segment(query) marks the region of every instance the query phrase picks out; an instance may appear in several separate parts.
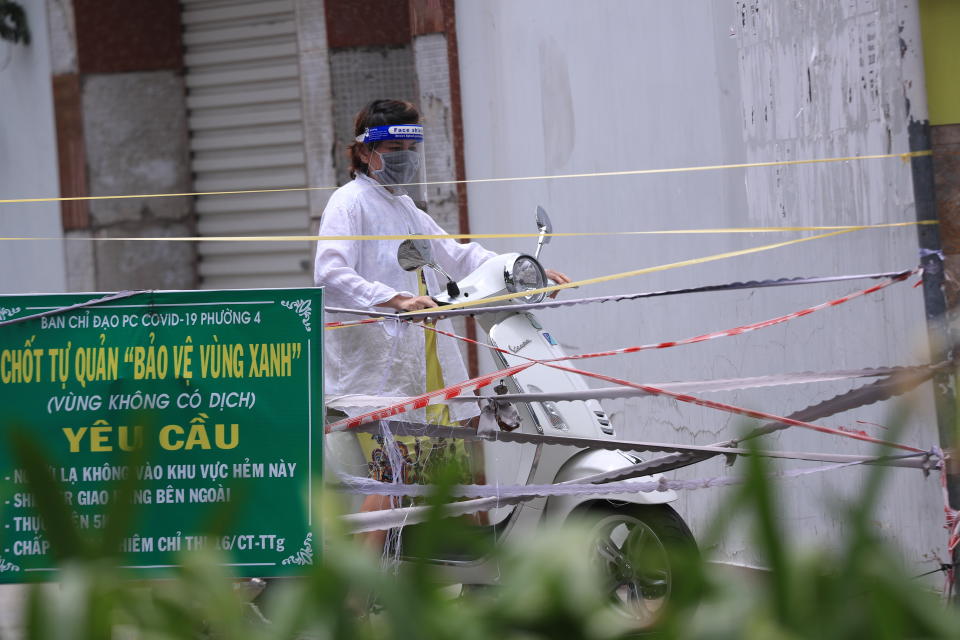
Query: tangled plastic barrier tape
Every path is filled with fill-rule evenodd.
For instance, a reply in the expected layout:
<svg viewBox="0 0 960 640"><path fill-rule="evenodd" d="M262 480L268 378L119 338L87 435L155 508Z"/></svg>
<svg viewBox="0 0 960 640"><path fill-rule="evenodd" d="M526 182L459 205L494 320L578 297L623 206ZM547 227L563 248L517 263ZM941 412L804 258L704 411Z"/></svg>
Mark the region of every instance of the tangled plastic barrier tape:
<svg viewBox="0 0 960 640"><path fill-rule="evenodd" d="M416 312L409 312L403 315L392 312L382 312L367 310L332 307L325 307L326 312L353 315L371 316L365 320L326 322L325 328L338 328L373 323L402 317L430 322L450 317L473 316L491 313L528 311L588 304L629 301L656 297L696 293L707 293L760 288L767 288L838 282L861 279L875 279L890 278L910 273L910 269L897 271L835 276L805 277L797 277L730 283L678 289L602 296L564 300L546 300L536 303L496 305L473 308L448 310L445 306Z"/></svg>
<svg viewBox="0 0 960 640"><path fill-rule="evenodd" d="M823 417L890 398L907 392L931 378L934 372L951 364L942 363L906 376L893 376L870 385L852 390L796 412L790 416L809 418ZM641 462L615 471L603 472L567 481L568 484L603 483L652 475L682 468L724 454L705 451L698 453L691 452L682 453L678 452ZM422 521L428 512L423 506L374 512L370 514L352 514L341 518L351 531L356 533L401 526ZM521 496L513 498L490 497L451 503L444 506L444 515L450 517L472 513L506 505L517 504L534 498ZM785 426L774 423L768 423L741 437L741 441L769 433ZM722 441L706 447L726 449L736 446L736 441ZM934 449L930 454L939 461L943 462L943 455ZM940 463L941 473L947 465Z"/></svg>
<svg viewBox="0 0 960 640"><path fill-rule="evenodd" d="M740 484L743 478L725 476L689 481L668 480L662 477L659 481L607 482L601 485L603 473L549 485L541 485L505 487L489 487L485 485L463 485L458 492L464 495L487 494L492 489L493 495L443 504L443 516L456 517L553 495L601 495L613 493L689 490ZM348 533L361 533L421 523L431 516L432 506L412 506L343 515L340 519ZM429 492L429 487L418 488L417 485L388 484L362 478L350 480L360 492L381 495L422 495ZM799 469L768 474L769 479L792 478L838 470L882 460L875 458L805 469ZM928 451L910 455L915 457L931 455Z"/></svg>
<svg viewBox="0 0 960 640"><path fill-rule="evenodd" d="M655 395L667 396L679 401L742 416L766 420L848 438L894 447L913 452L923 451L914 447L889 442L861 434L844 431L772 414L700 398L659 388L556 364L561 360L571 360L638 352L647 349L668 348L723 337L738 335L761 328L772 326L879 291L897 282L905 281L916 269L900 274L866 289L829 301L769 320L693 337L683 340L624 348L610 351L576 355L557 359L540 361L519 356L527 362L397 403L387 407L337 421L325 427L327 433L351 429L365 423L393 416L440 402L489 385L496 379L509 376L535 364L540 364L636 389ZM425 325L418 325L425 329L463 341L504 353L510 353L503 349Z"/></svg>
<svg viewBox="0 0 960 640"><path fill-rule="evenodd" d="M737 391L770 387L823 382L849 381L867 378L882 378L906 373L930 370L934 365L868 368L827 372L805 372L723 379L643 383L647 385L671 391L709 393L725 391ZM473 403L494 400L510 402L577 401L650 396L651 394L643 390L620 386L611 386L564 392L510 393L487 396L467 395L448 398L447 402ZM357 408L378 409L409 400L409 397L389 397L355 394L341 396L327 403L328 407L340 410L350 407Z"/></svg>
<svg viewBox="0 0 960 640"><path fill-rule="evenodd" d="M904 281L920 270L910 270L898 274L881 283L847 295L790 313L755 323L749 324L679 340L626 347L618 349L563 357L541 362L553 362L611 356L648 350L668 348L693 344L719 338L735 336L776 325L826 309L838 306L850 301L882 290L895 283ZM417 325L437 333L463 341L471 342L505 354L515 355L508 351L450 333L428 325Z"/></svg>
<svg viewBox="0 0 960 640"><path fill-rule="evenodd" d="M927 459L941 459L942 455L934 451L910 453L882 457L867 455L835 454L822 452L754 450L737 447L721 447L709 445L693 445L561 435L501 431L480 433L470 428L433 424L390 421L387 425L391 434L401 436L452 438L475 441L500 442L524 444L566 446L577 448L593 448L647 453L651 452L692 453L731 456L756 455L762 457L845 464L852 462L924 469L930 470L937 466ZM368 424L355 428L358 433L382 434L379 424Z"/></svg>
<svg viewBox="0 0 960 640"><path fill-rule="evenodd" d="M693 452L679 453L635 465L632 469L625 469L610 473L598 474L594 477L580 478L569 482L582 485L575 490L587 492L596 492L595 488L584 485L646 475L656 472L658 464L664 470L682 466L717 455L723 455L722 449L729 449L732 442L722 442L711 446L722 450L700 452L699 456ZM911 447L894 443L886 443L846 432L829 429L791 418L782 419L778 416L705 401L680 394L673 394L680 400L728 411L741 412L752 417L767 419L782 425L801 426L810 426L818 430L834 435L864 439L912 451L909 455L930 457L930 453ZM355 514L345 517L344 521L354 532L368 531L414 523L419 516L418 507L388 510L371 514ZM538 496L522 492L522 487L517 487L517 496L505 497L502 492L494 496L448 505L447 515L455 515L485 510L494 506L521 502ZM803 316L817 310L837 305L863 295L877 291L896 282L904 280L915 270L890 279L889 281L829 302L781 317L780 321ZM648 385L639 385L614 378L604 377L610 381L636 388L641 391L656 393L665 390L652 388ZM871 463L867 459L808 471L812 473L857 464ZM923 380L928 379L935 367L930 367L929 372L915 376L914 384L918 384ZM549 363L535 362L565 369L584 375L598 375ZM875 402L887 392L878 389L865 403ZM698 337L704 339L708 336L737 335L734 329ZM769 424L747 436L748 438L771 431ZM538 489L540 495L545 491L568 491L568 489L558 489L546 487ZM699 481L698 486L717 486L711 480ZM770 320L754 325L743 325L758 328L770 325ZM459 336L439 331L456 339L468 340ZM676 346L678 342L671 344L659 343L660 347ZM623 350L616 350L612 352L600 352L606 354L627 352ZM366 489L374 493L376 488L371 485ZM496 348L479 342L476 343L487 348ZM919 465L926 470L930 468L929 464ZM635 482L629 490L637 490ZM695 488L678 485L676 488ZM651 349L659 345L646 345ZM392 489L392 491L404 491L404 489ZM425 325L425 329L436 330ZM895 395L898 391L894 391L888 395ZM860 392L861 388L849 393ZM416 402L415 398L407 402ZM840 396L834 400L845 398ZM875 457L874 462L881 459ZM906 392L901 387L900 392ZM604 489L600 493L608 491Z"/></svg>

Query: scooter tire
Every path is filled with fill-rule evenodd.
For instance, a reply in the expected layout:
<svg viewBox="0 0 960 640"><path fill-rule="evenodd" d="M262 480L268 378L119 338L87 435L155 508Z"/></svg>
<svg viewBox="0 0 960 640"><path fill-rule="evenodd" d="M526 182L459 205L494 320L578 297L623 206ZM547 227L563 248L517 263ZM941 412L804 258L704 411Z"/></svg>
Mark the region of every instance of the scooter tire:
<svg viewBox="0 0 960 640"><path fill-rule="evenodd" d="M638 631L655 630L671 612L681 608L688 611L694 610L699 596L701 561L698 547L694 537L684 520L669 505L642 505L601 501L577 510L574 514L587 523L591 538L591 550L607 581L613 609L628 618Z"/></svg>

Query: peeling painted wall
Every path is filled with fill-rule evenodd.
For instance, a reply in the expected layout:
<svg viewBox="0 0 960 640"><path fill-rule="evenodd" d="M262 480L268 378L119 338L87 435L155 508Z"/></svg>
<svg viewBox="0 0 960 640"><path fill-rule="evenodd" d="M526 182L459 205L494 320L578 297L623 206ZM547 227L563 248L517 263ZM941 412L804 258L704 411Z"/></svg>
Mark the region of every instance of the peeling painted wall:
<svg viewBox="0 0 960 640"><path fill-rule="evenodd" d="M907 152L908 101L916 71L913 3L884 0L629 2L502 1L457 3L467 178L532 176ZM477 233L532 232L535 206L544 205L559 232L882 223L915 220L910 165L898 159L651 175L472 184L469 190L471 229ZM921 290L900 284L883 293L763 331L686 347L592 361L589 368L636 381L659 382L918 363L928 360ZM846 284L680 297L544 312L541 319L572 353L681 338L773 317L846 294L858 286ZM918 263L916 230L861 231L762 253L598 285L563 295L596 295L763 278L872 272L910 267ZM802 236L796 233L557 238L543 251L546 264L581 279L704 256ZM876 527L905 551L906 562L921 565L942 549L942 505L935 480L904 470L892 471ZM704 444L733 436L744 422L730 416L665 400L635 399L608 403L622 437ZM855 495L865 474L859 468L788 481L781 486L780 501L787 526L801 540L838 543L845 535L833 512L836 498ZM851 388L851 384L826 384L770 390L714 394L710 398L785 415ZM783 449L868 453L869 446L794 429L767 439L767 446ZM925 447L938 443L930 388L911 395L915 409L900 439ZM893 404L884 402L820 421L829 426L861 429L888 437ZM686 492L676 507L701 530L724 490ZM720 558L749 564L761 562L744 535L733 535L710 553ZM718 460L678 472L676 477L695 478L736 473ZM489 241L494 250L532 250L532 242Z"/></svg>
<svg viewBox="0 0 960 640"><path fill-rule="evenodd" d="M743 102L743 129L748 161L761 161L877 154L907 151L906 129L908 118L900 61L908 46L900 37L900 19L894 9L898 3L875 0L826 0L780 4L761 0L743 0L737 3L738 18L735 26ZM898 204L902 214L913 204L909 181L902 181L903 166L898 162L880 161L803 169L788 167L774 171L774 180L767 180L768 171L748 171L747 192L751 211L762 224L793 224L800 219L809 224L875 223L891 218L891 205Z"/></svg>

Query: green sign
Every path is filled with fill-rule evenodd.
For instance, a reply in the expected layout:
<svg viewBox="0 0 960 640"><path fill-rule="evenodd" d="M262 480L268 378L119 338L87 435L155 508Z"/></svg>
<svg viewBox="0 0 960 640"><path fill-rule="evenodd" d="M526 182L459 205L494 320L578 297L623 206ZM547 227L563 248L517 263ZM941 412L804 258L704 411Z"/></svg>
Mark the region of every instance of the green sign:
<svg viewBox="0 0 960 640"><path fill-rule="evenodd" d="M118 480L135 476L137 483L132 499L135 525L122 543L123 565L139 578L156 574L176 564L180 552L204 548L223 549L238 576L291 576L313 561L313 482L320 479L323 424L322 375L322 290L308 289L146 292L0 327L0 582L28 582L55 579L57 571L42 520L37 516L23 469L18 467L7 445L10 429L20 429L35 439L50 461L52 475L61 482L79 529L102 529L118 498ZM0 296L0 323L98 299L99 294Z"/></svg>

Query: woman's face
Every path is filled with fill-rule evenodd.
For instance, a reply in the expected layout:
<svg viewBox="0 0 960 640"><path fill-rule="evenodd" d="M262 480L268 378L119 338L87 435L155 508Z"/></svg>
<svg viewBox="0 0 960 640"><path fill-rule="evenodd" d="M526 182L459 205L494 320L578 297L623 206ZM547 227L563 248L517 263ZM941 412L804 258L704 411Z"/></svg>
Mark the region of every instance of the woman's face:
<svg viewBox="0 0 960 640"><path fill-rule="evenodd" d="M376 171L383 168L380 153L388 153L394 151L403 151L407 150L418 151L418 142L414 140L386 140L374 144L374 150L378 153L374 153L364 147L360 149L360 158L367 164L370 171Z"/></svg>

